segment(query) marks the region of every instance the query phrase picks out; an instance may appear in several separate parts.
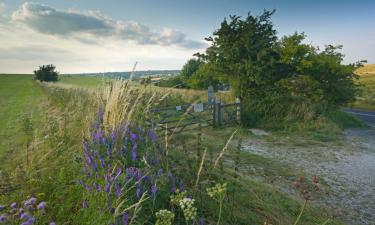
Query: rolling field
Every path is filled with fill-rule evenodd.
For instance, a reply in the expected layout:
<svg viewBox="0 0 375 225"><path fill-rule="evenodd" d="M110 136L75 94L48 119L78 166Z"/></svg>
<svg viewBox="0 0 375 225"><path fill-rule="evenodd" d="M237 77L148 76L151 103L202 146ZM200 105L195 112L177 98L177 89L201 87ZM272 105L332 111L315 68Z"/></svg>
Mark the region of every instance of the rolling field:
<svg viewBox="0 0 375 225"><path fill-rule="evenodd" d="M360 92L358 95L356 102L351 105L351 107L360 109L371 110L375 110L375 64L369 64L361 68L356 71L357 73L360 77L358 81L360 85Z"/></svg>

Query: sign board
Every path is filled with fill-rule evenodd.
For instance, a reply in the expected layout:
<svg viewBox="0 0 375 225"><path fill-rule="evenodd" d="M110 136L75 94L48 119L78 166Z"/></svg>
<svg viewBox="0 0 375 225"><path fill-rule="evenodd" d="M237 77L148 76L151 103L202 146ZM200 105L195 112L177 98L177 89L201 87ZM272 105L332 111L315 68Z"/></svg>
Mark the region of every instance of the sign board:
<svg viewBox="0 0 375 225"><path fill-rule="evenodd" d="M176 111L181 111L182 107L180 106L176 106Z"/></svg>
<svg viewBox="0 0 375 225"><path fill-rule="evenodd" d="M202 112L203 110L203 104L201 103L196 103L198 104L194 104L194 112Z"/></svg>

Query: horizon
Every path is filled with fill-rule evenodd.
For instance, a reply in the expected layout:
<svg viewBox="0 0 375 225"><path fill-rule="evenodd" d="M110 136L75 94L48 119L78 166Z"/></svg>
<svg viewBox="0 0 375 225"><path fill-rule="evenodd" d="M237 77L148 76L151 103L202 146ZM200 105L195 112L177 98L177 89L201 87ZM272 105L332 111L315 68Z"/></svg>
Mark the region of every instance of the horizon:
<svg viewBox="0 0 375 225"><path fill-rule="evenodd" d="M306 42L322 48L325 44L343 45L342 52L346 55L344 63L354 63L361 60L367 60L369 64L375 64L375 32L371 30L375 20L375 2L363 1L359 4L354 1L341 2L337 1L326 2L322 1L307 2L291 1L282 3L275 0L265 1L238 1L234 2L218 1L203 1L175 2L168 0L150 2L144 1L112 1L111 3L98 1L62 1L56 0L40 1L0 0L0 61L1 73L29 74L41 64L54 64L62 74L102 73L131 71L135 62L139 62L136 71L159 70L180 70L183 64L197 52L202 52L208 46L204 39L212 34L219 26L222 21L230 15L246 16L248 11L257 16L264 10L277 10L272 19L279 37L297 32L303 32L307 35Z"/></svg>

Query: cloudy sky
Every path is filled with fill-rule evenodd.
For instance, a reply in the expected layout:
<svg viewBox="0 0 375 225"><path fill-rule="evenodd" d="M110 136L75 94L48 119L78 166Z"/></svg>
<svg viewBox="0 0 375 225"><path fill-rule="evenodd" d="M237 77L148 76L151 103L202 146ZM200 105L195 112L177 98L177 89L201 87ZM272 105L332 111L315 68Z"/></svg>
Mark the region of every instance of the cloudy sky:
<svg viewBox="0 0 375 225"><path fill-rule="evenodd" d="M31 73L38 65L50 63L55 64L61 73L69 73L123 71L131 70L135 62L138 61L138 70L159 69L178 69L196 52L203 51L207 45L204 41L219 25L224 18L232 14L245 16L248 12L259 14L264 9L277 9L273 19L279 36L304 31L308 37L307 42L320 46L327 44L344 44L345 63L366 59L370 63L375 63L375 1L329 1L317 0L313 1L247 0L184 0L71 0L36 0L32 1L12 0L0 0L0 73Z"/></svg>

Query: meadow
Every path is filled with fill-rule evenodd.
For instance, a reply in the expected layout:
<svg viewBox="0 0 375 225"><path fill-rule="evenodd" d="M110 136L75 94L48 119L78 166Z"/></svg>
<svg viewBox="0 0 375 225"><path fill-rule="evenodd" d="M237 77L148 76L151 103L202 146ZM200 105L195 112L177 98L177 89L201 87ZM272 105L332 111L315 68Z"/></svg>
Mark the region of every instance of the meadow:
<svg viewBox="0 0 375 225"><path fill-rule="evenodd" d="M350 107L368 110L375 110L375 65L373 64L368 64L361 68L359 68L356 72L359 76L358 84L360 85L360 91L359 93L356 102Z"/></svg>
<svg viewBox="0 0 375 225"><path fill-rule="evenodd" d="M167 94L174 102L204 99L206 92L193 92L189 90L159 89L139 86L129 87L127 83L114 83L91 77L64 77L56 84L37 83L28 75L0 75L0 132L1 136L0 157L0 205L6 206L13 202L20 204L25 200L34 197L47 203L47 210L31 211L38 224L46 224L53 221L57 224L343 224L330 215L330 210L313 206L311 199L325 196L314 188L319 184L319 190L324 190L324 185L285 164L240 150L241 140L253 135L247 129L232 127L221 129L208 128L169 136L162 133L152 135L142 120L147 116L146 107L159 104L161 98ZM125 181L129 171L135 168L144 173L146 177L132 178L119 190L118 185ZM290 194L278 191L272 184L280 179L288 187L295 186L295 191ZM120 146L124 148L132 146L132 150L121 155ZM121 129L125 129L125 139L117 139ZM98 136L110 142L99 141ZM119 175L107 177L115 172ZM15 225L22 220L16 219Z"/></svg>

